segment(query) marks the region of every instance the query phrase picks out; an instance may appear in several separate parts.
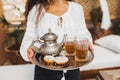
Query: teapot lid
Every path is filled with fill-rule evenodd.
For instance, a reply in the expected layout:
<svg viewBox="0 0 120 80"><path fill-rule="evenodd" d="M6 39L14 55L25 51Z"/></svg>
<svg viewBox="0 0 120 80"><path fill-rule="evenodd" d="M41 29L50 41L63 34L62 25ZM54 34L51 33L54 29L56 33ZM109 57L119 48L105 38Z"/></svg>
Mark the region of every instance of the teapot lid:
<svg viewBox="0 0 120 80"><path fill-rule="evenodd" d="M48 31L48 33L44 34L44 36L40 38L43 40L56 40L57 39L57 35L55 33L51 32L51 28L49 28Z"/></svg>

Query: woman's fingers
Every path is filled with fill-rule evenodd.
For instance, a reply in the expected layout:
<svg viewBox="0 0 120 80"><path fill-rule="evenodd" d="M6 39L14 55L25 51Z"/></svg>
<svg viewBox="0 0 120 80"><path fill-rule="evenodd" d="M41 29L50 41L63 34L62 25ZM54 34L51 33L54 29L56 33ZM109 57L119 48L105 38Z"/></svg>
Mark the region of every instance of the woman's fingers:
<svg viewBox="0 0 120 80"><path fill-rule="evenodd" d="M33 58L35 53L34 52L31 47L30 47L27 52L28 57L30 61L30 62L34 64Z"/></svg>
<svg viewBox="0 0 120 80"><path fill-rule="evenodd" d="M33 64L35 64L33 60L33 58L29 58L30 62Z"/></svg>
<svg viewBox="0 0 120 80"><path fill-rule="evenodd" d="M89 50L93 52L94 50L93 46L90 42L89 44Z"/></svg>

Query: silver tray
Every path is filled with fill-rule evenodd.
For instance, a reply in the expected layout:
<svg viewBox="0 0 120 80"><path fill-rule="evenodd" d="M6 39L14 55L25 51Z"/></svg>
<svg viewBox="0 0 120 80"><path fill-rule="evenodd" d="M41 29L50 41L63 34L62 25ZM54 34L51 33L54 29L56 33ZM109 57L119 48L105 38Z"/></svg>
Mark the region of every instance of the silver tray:
<svg viewBox="0 0 120 80"><path fill-rule="evenodd" d="M88 56L86 61L82 62L77 62L74 60L74 56L66 56L69 58L69 62L65 65L63 66L59 66L55 64L56 65L46 65L43 60L43 56L39 53L36 53L34 57L33 58L34 61L37 66L38 64L38 66L46 69L58 71L65 70L71 70L76 69L82 66L84 66L90 63L94 58L94 54L93 53L89 51Z"/></svg>

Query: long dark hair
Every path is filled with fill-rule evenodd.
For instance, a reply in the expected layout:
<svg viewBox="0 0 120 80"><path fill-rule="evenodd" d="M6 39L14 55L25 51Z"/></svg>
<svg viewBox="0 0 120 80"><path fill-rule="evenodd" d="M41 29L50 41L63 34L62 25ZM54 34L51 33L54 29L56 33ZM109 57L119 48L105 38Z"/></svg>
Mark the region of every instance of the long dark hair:
<svg viewBox="0 0 120 80"><path fill-rule="evenodd" d="M42 6L43 6L49 5L49 1L52 2L54 1L52 0L27 0L25 8L25 16L26 20L25 20L27 23L27 18L30 11L33 7L33 6L37 4L41 4L38 9L39 13L38 11L37 19L38 18L41 12L42 8ZM68 1L73 1L71 0L65 0ZM35 20L37 21L36 24L38 21L38 19Z"/></svg>

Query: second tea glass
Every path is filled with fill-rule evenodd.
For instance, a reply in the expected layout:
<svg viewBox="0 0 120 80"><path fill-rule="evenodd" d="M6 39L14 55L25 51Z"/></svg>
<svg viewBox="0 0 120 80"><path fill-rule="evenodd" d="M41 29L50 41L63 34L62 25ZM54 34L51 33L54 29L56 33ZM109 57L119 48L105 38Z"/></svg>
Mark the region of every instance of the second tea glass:
<svg viewBox="0 0 120 80"><path fill-rule="evenodd" d="M80 38L76 38L74 43L75 49L75 61L82 62L87 60L88 52L88 44L89 42L87 38L83 38L79 37Z"/></svg>

